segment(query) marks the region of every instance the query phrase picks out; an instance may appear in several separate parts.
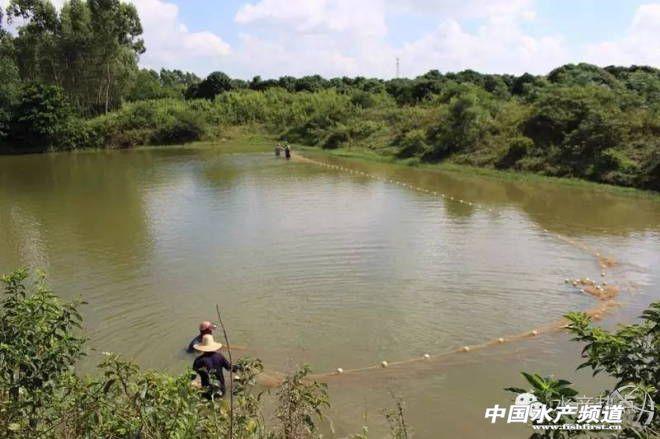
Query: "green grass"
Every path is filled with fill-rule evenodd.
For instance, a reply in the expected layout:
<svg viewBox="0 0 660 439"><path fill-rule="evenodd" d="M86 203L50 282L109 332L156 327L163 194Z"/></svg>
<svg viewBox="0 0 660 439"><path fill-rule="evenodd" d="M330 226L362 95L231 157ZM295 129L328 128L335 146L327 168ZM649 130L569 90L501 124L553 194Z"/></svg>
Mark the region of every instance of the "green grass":
<svg viewBox="0 0 660 439"><path fill-rule="evenodd" d="M569 187L573 187L650 199L660 200L660 194L656 192L600 183L574 178L544 176L538 174L505 170L500 170L457 164L449 162L435 163L424 163L415 158L409 159L399 159L393 156L380 154L372 150L357 148L342 148L331 150L323 150L318 148L301 145L295 145L295 150L305 153L320 154L345 159L372 162L388 163L393 165L413 167L430 171L441 172L448 172L482 176L490 178L522 182L540 182L556 184Z"/></svg>

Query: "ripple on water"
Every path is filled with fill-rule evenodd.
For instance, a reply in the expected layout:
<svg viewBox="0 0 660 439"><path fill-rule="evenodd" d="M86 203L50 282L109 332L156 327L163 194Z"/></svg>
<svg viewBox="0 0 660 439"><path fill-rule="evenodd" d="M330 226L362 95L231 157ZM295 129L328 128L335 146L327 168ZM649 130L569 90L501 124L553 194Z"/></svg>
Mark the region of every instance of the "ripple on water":
<svg viewBox="0 0 660 439"><path fill-rule="evenodd" d="M619 199L571 188L549 190L534 185L373 164L359 167L393 182L387 182L304 163L287 163L262 154L224 155L202 150L158 150L105 155L82 154L73 168L63 154L46 161L41 157L0 159L0 175L9 176L0 187L0 220L10 245L0 248L0 267L5 271L35 259L47 264L56 291L68 297L83 296L89 303L84 310L93 346L101 351L118 351L147 366L180 368L191 359L179 353L194 334L199 320L213 318L218 303L236 344L249 344L250 353L263 358L270 369L281 370L306 360L318 371L362 366L438 352L524 331L552 321L568 310L590 308L594 300L563 284L563 278L600 277L600 269L590 256L542 230L569 232L593 248L612 249L615 257L636 263L631 280L642 285L637 301L648 302L660 281L652 268L658 265L658 209L644 201ZM497 377L497 389L516 383L520 362L530 351L557 365L566 364L565 346L552 337L538 337L521 348L509 346L451 361L473 361L471 356L496 365L489 369L467 362L465 368L480 377ZM458 384L471 388L474 379L458 368L447 381L438 370L411 378L412 388L460 391ZM434 417L433 407L444 407L439 396L432 396L419 412ZM412 186L447 194L446 199L396 183L405 180ZM389 406L389 401L379 399L378 408ZM476 206L450 200L465 199ZM22 166L6 165L18 159Z"/></svg>

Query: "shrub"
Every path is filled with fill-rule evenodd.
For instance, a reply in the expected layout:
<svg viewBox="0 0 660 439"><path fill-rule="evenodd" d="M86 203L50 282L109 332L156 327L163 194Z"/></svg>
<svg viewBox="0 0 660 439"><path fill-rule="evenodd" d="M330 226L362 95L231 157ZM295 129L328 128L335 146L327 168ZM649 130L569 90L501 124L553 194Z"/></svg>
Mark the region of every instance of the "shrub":
<svg viewBox="0 0 660 439"><path fill-rule="evenodd" d="M9 142L20 147L48 149L70 149L83 146L86 139L85 126L74 113L61 88L55 86L36 83L31 83L24 86L21 90L16 103L11 112L8 137Z"/></svg>
<svg viewBox="0 0 660 439"><path fill-rule="evenodd" d="M344 129L340 129L332 132L328 135L322 146L325 149L334 149L338 148L344 144L349 142L350 138L348 133Z"/></svg>
<svg viewBox="0 0 660 439"><path fill-rule="evenodd" d="M200 115L193 113L182 112L175 115L166 122L156 128L150 139L150 143L155 144L177 144L195 141L201 139L205 136L206 128L206 124Z"/></svg>
<svg viewBox="0 0 660 439"><path fill-rule="evenodd" d="M213 116L211 103L202 100L184 101L172 99L161 99L163 100L144 101L127 104L119 111L90 120L87 125L90 132L90 139L98 144L106 146L128 147L140 145L155 144L172 144L183 143L203 139L209 131L209 121Z"/></svg>
<svg viewBox="0 0 660 439"><path fill-rule="evenodd" d="M643 400L646 394L650 395L657 408L660 401L660 390L657 386L660 382L660 302L654 302L643 313L641 323L624 326L612 332L593 326L590 317L584 313L569 313L566 317L569 321L568 329L575 335L574 340L585 344L581 354L585 361L579 368L590 367L594 374L605 373L613 379L615 389L627 386L640 390L633 394L642 399L636 401L639 407L648 402ZM570 382L549 377L544 378L537 374L522 373L532 387L531 392L537 397L538 401L552 408L556 408L559 403L576 402L575 397L580 393L570 387ZM642 425L626 420L623 424L623 430L617 433L617 437L651 438L660 427L660 418L656 414L649 425ZM559 438L583 435L589 436L589 430L553 430L542 433L534 433L531 438ZM524 389L514 387L506 389L518 394L527 393ZM561 417L564 423L575 423L574 417ZM606 389L601 396L606 397L612 392Z"/></svg>
<svg viewBox="0 0 660 439"><path fill-rule="evenodd" d="M317 431L314 415L322 418L322 409L329 406L327 385L307 380L310 371L309 366L305 366L291 376L287 377L277 393L279 405L275 415L280 422L280 433L283 438L290 439L307 438Z"/></svg>
<svg viewBox="0 0 660 439"><path fill-rule="evenodd" d="M428 146L426 142L426 133L420 129L416 129L405 132L395 139L394 144L399 147L397 156L401 158L406 158L423 155L428 152Z"/></svg>
<svg viewBox="0 0 660 439"><path fill-rule="evenodd" d="M53 422L56 417L51 409L61 396L62 385L70 379L71 370L83 353L84 338L76 335L75 330L80 327L82 320L75 303L62 303L46 286L42 275L33 285L27 286L28 273L25 269L1 277L6 292L0 306L0 396L0 424L3 432L14 432L18 436L21 431L38 431L44 423Z"/></svg>
<svg viewBox="0 0 660 439"><path fill-rule="evenodd" d="M532 149L534 145L532 140L522 135L511 140L510 144L505 153L496 163L496 167L501 168L508 168L512 167L527 155L528 151Z"/></svg>

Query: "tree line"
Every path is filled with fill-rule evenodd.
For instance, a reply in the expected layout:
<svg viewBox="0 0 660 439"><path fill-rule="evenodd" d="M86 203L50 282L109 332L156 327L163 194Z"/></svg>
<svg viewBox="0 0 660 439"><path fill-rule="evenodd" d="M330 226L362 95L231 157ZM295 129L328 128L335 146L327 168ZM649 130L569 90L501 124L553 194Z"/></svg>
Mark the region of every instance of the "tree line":
<svg viewBox="0 0 660 439"><path fill-rule="evenodd" d="M144 144L178 143L219 137L228 126L243 125L262 128L284 140L328 148L351 147L367 148L410 163L448 161L476 166L516 170L656 190L660 190L660 70L650 66L600 67L582 63L561 66L544 75L483 74L470 70L446 74L434 69L415 78L384 79L360 77L323 78L319 75L242 80L217 71L204 78L177 70L139 69L139 57L145 50L140 19L133 5L116 0L70 0L58 11L48 0L11 0L3 13L12 30L0 29L0 151L24 151L94 147L123 147Z"/></svg>

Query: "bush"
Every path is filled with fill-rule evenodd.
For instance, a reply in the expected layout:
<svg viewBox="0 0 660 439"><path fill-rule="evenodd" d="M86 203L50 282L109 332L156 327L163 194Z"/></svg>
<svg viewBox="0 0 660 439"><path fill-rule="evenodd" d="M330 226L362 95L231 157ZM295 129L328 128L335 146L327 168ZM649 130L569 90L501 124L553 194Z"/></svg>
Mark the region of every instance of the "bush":
<svg viewBox="0 0 660 439"><path fill-rule="evenodd" d="M45 423L54 422L56 416L51 409L61 396L62 385L71 378L71 370L83 353L84 339L74 333L80 327L82 320L75 303L63 303L48 290L42 276L29 288L26 284L28 273L25 269L1 277L6 291L0 307L0 396L0 424L4 432L15 432L18 438L20 431L39 431Z"/></svg>
<svg viewBox="0 0 660 439"><path fill-rule="evenodd" d="M524 158L534 145L532 140L522 135L511 140L510 144L505 153L496 163L496 167L501 168L510 168L516 165L520 160Z"/></svg>
<svg viewBox="0 0 660 439"><path fill-rule="evenodd" d="M314 416L322 417L322 409L329 406L327 385L311 381L305 378L310 374L309 366L305 366L291 376L287 377L277 393L279 405L276 411L276 416L280 423L280 433L282 438L291 439L306 438L317 432Z"/></svg>
<svg viewBox="0 0 660 439"><path fill-rule="evenodd" d="M87 135L85 124L76 116L64 95L62 89L56 86L34 83L22 87L16 105L12 108L9 126L8 141L16 146L26 148L53 149L71 149L85 146Z"/></svg>
<svg viewBox="0 0 660 439"><path fill-rule="evenodd" d="M334 149L338 148L344 144L349 142L350 138L348 133L344 130L338 130L330 133L327 137L322 146L325 149Z"/></svg>
<svg viewBox="0 0 660 439"><path fill-rule="evenodd" d="M155 144L178 144L200 140L205 136L206 128L206 124L199 114L182 112L173 116L170 120L155 129L150 139L150 143Z"/></svg>
<svg viewBox="0 0 660 439"><path fill-rule="evenodd" d="M447 113L445 117L429 130L428 140L432 149L426 154L425 159L441 159L458 152L470 152L481 144L492 125L491 105L489 94L474 87L449 87L439 101L448 100Z"/></svg>
<svg viewBox="0 0 660 439"><path fill-rule="evenodd" d="M206 101L184 101L172 99L162 99L164 100L144 101L127 104L119 111L93 119L88 122L88 129L91 133L90 139L101 146L122 147L129 147L141 145L174 144L189 142L204 139L209 131L210 124L209 120L213 117L212 106Z"/></svg>
<svg viewBox="0 0 660 439"><path fill-rule="evenodd" d="M654 302L643 313L641 323L624 326L613 332L593 326L590 317L584 313L571 313L565 316L569 322L568 328L575 336L574 340L586 344L581 353L585 361L579 368L588 367L592 369L594 375L604 373L610 376L615 382L613 390L627 385L640 391L634 394L643 399L636 401L638 407L647 402L643 398L646 394L650 395L657 408L660 403L660 390L657 386L660 382L660 302ZM576 403L575 397L580 393L568 386L572 383L565 380L558 380L552 377L544 378L537 374L522 373L532 387L531 392L537 397L538 401L554 409L560 403L564 405L568 402ZM643 425L627 420L623 422L623 430L617 433L617 437L651 438L660 428L660 418L656 414L649 425ZM534 433L531 438L563 438L591 434L588 430L554 430L543 433ZM575 417L562 417L562 423L576 423ZM517 394L526 393L526 389L514 388L507 389ZM612 391L607 389L600 397L607 397Z"/></svg>
<svg viewBox="0 0 660 439"><path fill-rule="evenodd" d="M429 148L426 142L426 133L420 129L416 129L405 132L395 139L394 144L399 147L397 156L401 158L408 158L423 155L428 152Z"/></svg>

